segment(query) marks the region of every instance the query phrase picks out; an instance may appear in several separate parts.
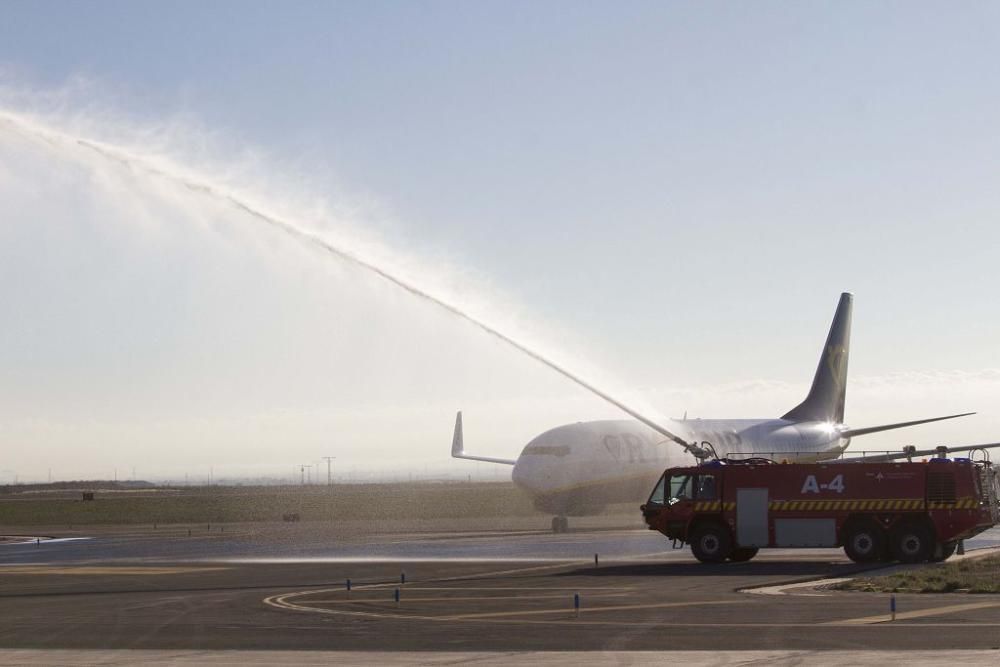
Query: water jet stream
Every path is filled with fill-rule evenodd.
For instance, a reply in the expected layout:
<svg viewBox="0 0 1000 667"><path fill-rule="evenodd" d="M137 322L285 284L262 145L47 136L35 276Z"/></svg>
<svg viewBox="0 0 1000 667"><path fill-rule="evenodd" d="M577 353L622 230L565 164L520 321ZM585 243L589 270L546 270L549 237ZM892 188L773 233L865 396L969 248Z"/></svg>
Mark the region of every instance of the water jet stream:
<svg viewBox="0 0 1000 667"><path fill-rule="evenodd" d="M68 135L42 127L5 112L0 118L22 132L51 144L55 140L75 144L94 152L104 158L121 164L127 168L166 180L189 190L227 203L263 223L274 228L307 245L320 249L337 258L371 272L411 294L432 303L537 361L612 405L690 451L691 445L653 420L531 348L448 302L403 279L387 270L341 247L336 246L318 235L256 208L249 203L208 183L195 181L180 174L170 172L151 164L143 158L107 144Z"/></svg>

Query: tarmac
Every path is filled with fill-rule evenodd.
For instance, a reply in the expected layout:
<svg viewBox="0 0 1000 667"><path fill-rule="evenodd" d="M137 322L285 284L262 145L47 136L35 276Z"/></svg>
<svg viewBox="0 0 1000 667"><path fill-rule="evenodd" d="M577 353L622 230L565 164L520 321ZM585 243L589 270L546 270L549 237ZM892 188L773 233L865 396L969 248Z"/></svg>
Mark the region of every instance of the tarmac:
<svg viewBox="0 0 1000 667"><path fill-rule="evenodd" d="M580 663L582 650L592 659L629 655L627 662L640 664L665 659L647 651L683 651L688 664L800 663L851 664L880 661L878 651L905 651L912 664L954 659L954 651L985 651L965 654L964 662L995 663L1000 657L1000 596L951 594L896 594L897 618L890 620L888 595L836 591L801 582L844 578L865 570L847 560L839 549L765 550L749 563L710 565L696 563L687 550L673 550L660 535L640 529L590 525L559 536L526 526L493 530L439 530L343 535L331 542L319 526L220 526L187 536L187 527L141 528L70 535L71 541L0 544L0 664L129 664L136 661L169 664L243 664L324 661L322 651L337 651L339 662L365 661L384 651L402 660L404 651L419 664L436 664L474 654L486 662L507 654L537 662L534 652L543 652L549 664ZM970 553L996 546L1000 531L994 529L967 545ZM296 651L276 661L271 651ZM747 593L764 587L772 594Z"/></svg>
<svg viewBox="0 0 1000 667"><path fill-rule="evenodd" d="M882 666L901 657L898 651L705 651L612 651L598 652L562 651L527 652L456 652L427 651L418 653L330 651L215 651L99 650L95 651L51 650L40 651L0 649L0 665L48 665L124 667L138 664L147 665L233 667L290 664L325 667L331 664L368 666L374 664L392 667L403 665L421 665L431 667L451 667L457 664L474 664L488 667L527 664L548 667L577 667L581 664L608 664L658 667L681 660L686 667L720 667L825 665L829 667ZM966 665L992 665L996 663L996 652L961 650L957 651L908 651L905 656L908 667L937 667L946 661Z"/></svg>

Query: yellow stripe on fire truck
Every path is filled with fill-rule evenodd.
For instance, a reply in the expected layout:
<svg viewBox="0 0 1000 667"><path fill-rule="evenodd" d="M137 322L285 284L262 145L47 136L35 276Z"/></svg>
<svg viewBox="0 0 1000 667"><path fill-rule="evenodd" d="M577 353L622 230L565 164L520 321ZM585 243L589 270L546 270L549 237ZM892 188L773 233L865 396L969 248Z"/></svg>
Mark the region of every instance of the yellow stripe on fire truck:
<svg viewBox="0 0 1000 667"><path fill-rule="evenodd" d="M772 511L817 511L840 510L919 510L924 508L924 500L919 498L912 499L877 499L855 500L771 500L768 508ZM975 509L980 502L972 496L951 501L936 501L926 503L927 509ZM694 504L694 511L733 511L737 505L733 502L699 501Z"/></svg>

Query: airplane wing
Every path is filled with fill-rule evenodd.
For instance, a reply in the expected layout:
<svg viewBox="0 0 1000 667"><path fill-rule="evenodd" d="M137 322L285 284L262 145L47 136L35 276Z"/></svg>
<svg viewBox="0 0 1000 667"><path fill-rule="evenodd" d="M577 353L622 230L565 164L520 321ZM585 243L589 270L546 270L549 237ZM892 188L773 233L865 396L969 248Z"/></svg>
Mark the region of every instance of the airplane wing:
<svg viewBox="0 0 1000 667"><path fill-rule="evenodd" d="M452 457L456 458L510 465L516 465L516 460L477 456L465 454L464 449L464 444L462 414L460 410L456 416L452 446Z"/></svg>
<svg viewBox="0 0 1000 667"><path fill-rule="evenodd" d="M949 454L979 450L985 450L1000 447L1000 443L989 443L976 445L943 447L932 449L917 450L916 448L906 448L900 453L855 456L828 461L831 463L850 462L881 462L944 454Z"/></svg>
<svg viewBox="0 0 1000 667"><path fill-rule="evenodd" d="M874 433L917 425L972 415L977 413L970 412L952 415L891 424L863 428L851 429L842 432L842 437L849 438Z"/></svg>

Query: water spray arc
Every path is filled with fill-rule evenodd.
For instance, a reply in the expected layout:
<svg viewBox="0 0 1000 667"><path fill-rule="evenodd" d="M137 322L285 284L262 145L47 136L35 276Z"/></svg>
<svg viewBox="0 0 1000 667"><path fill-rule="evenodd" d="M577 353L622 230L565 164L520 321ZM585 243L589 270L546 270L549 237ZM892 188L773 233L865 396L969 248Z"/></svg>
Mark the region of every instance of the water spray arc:
<svg viewBox="0 0 1000 667"><path fill-rule="evenodd" d="M196 193L227 203L263 223L309 246L322 250L339 259L368 271L413 295L439 307L542 364L624 412L700 458L706 455L695 443L689 443L645 415L538 352L456 306L430 293L372 262L330 242L318 235L261 210L244 200L209 183L199 182L149 163L146 159L113 146L40 127L36 124L5 112L0 119L22 132L49 143L60 141L86 148L108 160L114 161L130 169L163 179Z"/></svg>

